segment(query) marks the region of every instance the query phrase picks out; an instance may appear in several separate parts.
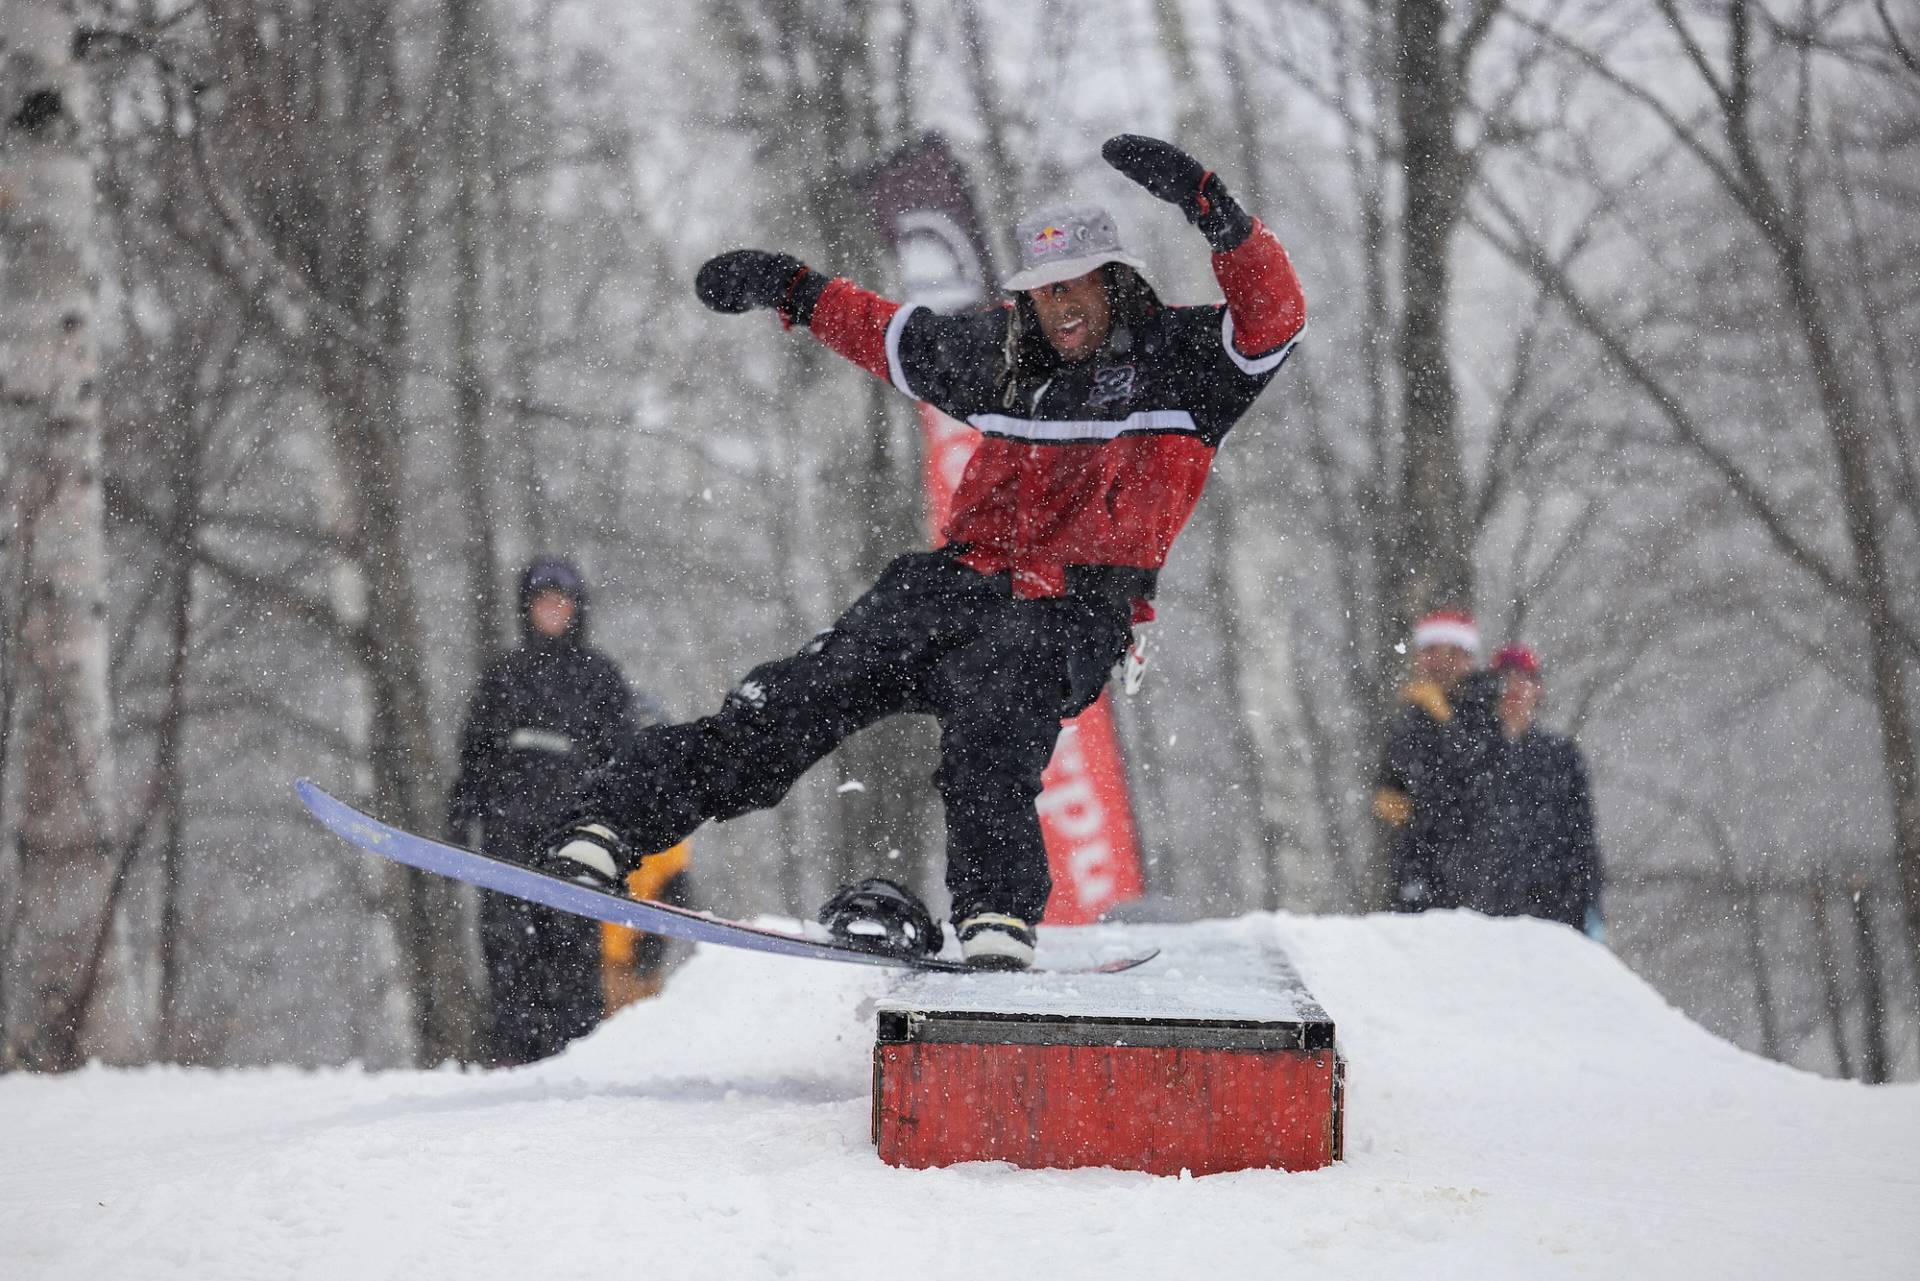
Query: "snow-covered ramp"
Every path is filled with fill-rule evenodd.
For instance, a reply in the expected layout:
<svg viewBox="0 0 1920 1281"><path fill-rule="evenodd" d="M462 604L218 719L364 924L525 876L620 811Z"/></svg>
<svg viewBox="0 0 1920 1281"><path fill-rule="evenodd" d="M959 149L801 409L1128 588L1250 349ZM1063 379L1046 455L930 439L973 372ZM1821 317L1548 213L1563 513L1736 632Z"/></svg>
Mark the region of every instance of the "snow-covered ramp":
<svg viewBox="0 0 1920 1281"><path fill-rule="evenodd" d="M1314 1173L1254 1171L1183 1180L1109 1171L1025 1171L991 1164L912 1172L880 1164L869 1142L869 1056L888 973L712 950L695 957L660 999L624 1013L554 1062L506 1073L89 1071L62 1078L0 1077L0 1274L10 1278L389 1278L521 1281L634 1274L836 1278L873 1271L931 1277L979 1275L983 1260L1030 1277L1574 1277L1911 1278L1920 1252L1920 1088L1829 1082L1743 1054L1684 1019L1603 950L1556 926L1443 914L1417 918L1257 918L1188 928L1280 943L1335 1020L1349 1068L1345 1162Z"/></svg>

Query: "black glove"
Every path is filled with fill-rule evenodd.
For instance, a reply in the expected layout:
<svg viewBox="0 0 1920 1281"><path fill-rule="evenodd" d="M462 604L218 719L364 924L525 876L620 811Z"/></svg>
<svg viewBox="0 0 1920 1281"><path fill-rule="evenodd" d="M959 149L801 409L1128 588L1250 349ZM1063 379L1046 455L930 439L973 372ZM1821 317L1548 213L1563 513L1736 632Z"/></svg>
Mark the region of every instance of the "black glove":
<svg viewBox="0 0 1920 1281"><path fill-rule="evenodd" d="M1181 149L1169 143L1140 135L1122 134L1109 139L1102 147L1103 159L1159 199L1178 205L1191 223L1197 225L1215 252L1230 252L1250 235L1253 221L1226 190L1218 177Z"/></svg>
<svg viewBox="0 0 1920 1281"><path fill-rule="evenodd" d="M813 308L830 281L791 255L754 249L740 249L718 255L704 264L696 275L695 292L705 306L718 312L736 314L756 308L778 308L787 324L809 324Z"/></svg>

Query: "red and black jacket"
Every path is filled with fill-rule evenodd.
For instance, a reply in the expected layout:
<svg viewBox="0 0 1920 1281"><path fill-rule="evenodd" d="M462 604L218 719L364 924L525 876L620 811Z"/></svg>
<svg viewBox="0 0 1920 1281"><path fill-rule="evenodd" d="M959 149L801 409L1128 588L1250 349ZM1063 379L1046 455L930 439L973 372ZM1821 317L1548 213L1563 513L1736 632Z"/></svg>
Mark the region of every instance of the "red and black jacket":
<svg viewBox="0 0 1920 1281"><path fill-rule="evenodd" d="M1212 255L1225 304L1164 307L1112 335L1095 357L1057 366L1043 382L1015 386L1011 404L1005 377L1005 310L951 316L890 301L838 278L828 285L811 312L811 331L825 345L899 389L982 431L984 439L962 476L944 537L966 548L961 559L984 574L1011 571L1012 592L1027 599L1064 595L1070 566L1136 569L1143 599L1202 492L1216 449L1292 350L1305 324L1305 299L1286 253L1270 231L1256 221L1252 234L1232 251Z"/></svg>

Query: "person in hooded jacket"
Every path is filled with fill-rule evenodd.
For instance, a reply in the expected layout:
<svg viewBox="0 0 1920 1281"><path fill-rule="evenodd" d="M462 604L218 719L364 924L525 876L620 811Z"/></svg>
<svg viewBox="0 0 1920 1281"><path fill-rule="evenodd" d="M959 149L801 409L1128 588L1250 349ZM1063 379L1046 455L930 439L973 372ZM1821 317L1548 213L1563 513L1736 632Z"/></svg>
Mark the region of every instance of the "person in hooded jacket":
<svg viewBox="0 0 1920 1281"><path fill-rule="evenodd" d="M461 736L457 772L449 797L446 823L450 839L511 861L532 862L546 835L578 806L584 775L610 757L623 732L649 716L650 704L638 702L612 659L586 643L588 592L580 572L566 559L540 559L528 566L518 589L523 641L488 665L474 692ZM486 1056L495 1066L524 1063L550 1056L597 1024L604 1012L600 923L542 907L508 895L481 894L481 939L490 985Z"/></svg>

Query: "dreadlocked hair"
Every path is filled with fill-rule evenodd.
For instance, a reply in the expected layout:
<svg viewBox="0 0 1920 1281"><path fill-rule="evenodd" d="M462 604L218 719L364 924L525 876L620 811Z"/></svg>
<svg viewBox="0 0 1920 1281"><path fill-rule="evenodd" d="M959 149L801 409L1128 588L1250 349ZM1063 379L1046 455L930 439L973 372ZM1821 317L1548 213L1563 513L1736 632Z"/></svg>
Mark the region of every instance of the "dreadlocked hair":
<svg viewBox="0 0 1920 1281"><path fill-rule="evenodd" d="M1109 263L1103 269L1115 329L1133 329L1162 309L1164 305L1151 285L1132 267L1119 263Z"/></svg>
<svg viewBox="0 0 1920 1281"><path fill-rule="evenodd" d="M1000 383L1002 408L1011 409L1028 393L1055 373L1061 360L1041 329L1029 294L1021 291L1008 311L1008 324L1003 348L1004 358ZM1151 285L1134 269L1122 263L1108 263L1099 268L1108 299L1112 332L1132 331L1164 307Z"/></svg>

